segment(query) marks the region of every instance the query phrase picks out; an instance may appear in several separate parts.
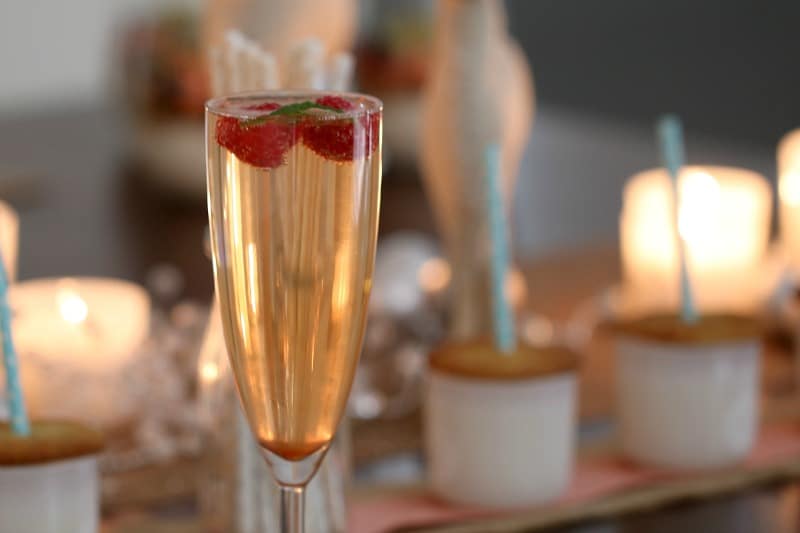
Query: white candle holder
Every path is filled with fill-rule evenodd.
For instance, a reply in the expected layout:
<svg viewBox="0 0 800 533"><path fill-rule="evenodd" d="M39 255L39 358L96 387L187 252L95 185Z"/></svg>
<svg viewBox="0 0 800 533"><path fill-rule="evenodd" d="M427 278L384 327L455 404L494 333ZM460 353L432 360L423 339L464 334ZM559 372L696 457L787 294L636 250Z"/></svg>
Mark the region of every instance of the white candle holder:
<svg viewBox="0 0 800 533"><path fill-rule="evenodd" d="M722 467L741 461L752 448L758 424L758 399L761 344L757 336L726 338L669 339L643 331L632 333L626 330L617 340L616 385L619 434L623 453L635 461L673 469L704 469Z"/></svg>
<svg viewBox="0 0 800 533"><path fill-rule="evenodd" d="M455 503L488 507L510 507L539 504L555 499L567 489L573 471L576 423L576 374L573 367L552 368L546 372L515 377L492 375L478 376L433 367L429 368L424 409L428 474L432 490L440 497ZM538 357L560 357L563 361L563 354L544 351Z"/></svg>
<svg viewBox="0 0 800 533"><path fill-rule="evenodd" d="M33 423L33 437L24 438L32 440L31 449L24 450L11 461L12 454L9 450L8 442L0 442L0 446L6 447L6 452L0 454L0 530L11 532L60 533L97 533L100 509L97 460L95 454L99 451L101 444L98 437L90 435L88 443L83 436L79 438L84 442L78 442L71 436L62 439L51 427L37 437L37 423ZM55 447L60 447L63 456L52 452Z"/></svg>

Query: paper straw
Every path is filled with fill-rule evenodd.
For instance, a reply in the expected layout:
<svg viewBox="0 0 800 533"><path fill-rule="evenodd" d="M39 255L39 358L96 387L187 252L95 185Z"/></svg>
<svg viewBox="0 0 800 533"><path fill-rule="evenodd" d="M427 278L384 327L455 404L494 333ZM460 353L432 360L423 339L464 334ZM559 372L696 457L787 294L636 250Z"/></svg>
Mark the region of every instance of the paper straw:
<svg viewBox="0 0 800 533"><path fill-rule="evenodd" d="M686 258L686 242L680 234L679 227L680 194L679 187L679 173L685 162L682 126L679 118L674 115L665 115L659 119L657 126L657 132L659 140L662 160L671 178L673 198L673 227L675 240L678 253L681 297L681 317L684 322L689 323L695 322L698 318Z"/></svg>
<svg viewBox="0 0 800 533"><path fill-rule="evenodd" d="M485 149L486 171L486 203L490 233L491 263L490 268L494 335L496 347L502 352L507 353L514 351L516 344L516 336L513 312L505 292L505 282L509 268L507 224L500 192L500 147L496 144L491 144Z"/></svg>
<svg viewBox="0 0 800 533"><path fill-rule="evenodd" d="M2 337L3 360L6 377L6 385L11 421L11 428L14 433L21 436L26 436L30 434L30 426L26 411L21 387L16 353L13 342L11 327L11 312L8 302L8 279L1 251L0 253L0 333Z"/></svg>

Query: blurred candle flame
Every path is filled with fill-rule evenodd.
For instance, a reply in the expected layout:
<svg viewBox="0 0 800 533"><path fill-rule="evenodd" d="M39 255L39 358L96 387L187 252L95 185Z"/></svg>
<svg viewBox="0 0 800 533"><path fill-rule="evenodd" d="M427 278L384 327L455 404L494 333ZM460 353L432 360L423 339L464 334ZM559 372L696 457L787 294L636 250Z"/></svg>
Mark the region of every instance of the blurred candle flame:
<svg viewBox="0 0 800 533"><path fill-rule="evenodd" d="M205 383L213 383L218 379L219 375L219 368L216 362L208 361L201 366L200 372L201 380Z"/></svg>
<svg viewBox="0 0 800 533"><path fill-rule="evenodd" d="M417 274L418 283L426 293L436 293L442 291L449 285L451 277L451 267L445 259L438 257L433 257L425 261L420 267Z"/></svg>
<svg viewBox="0 0 800 533"><path fill-rule="evenodd" d="M526 342L532 346L545 346L553 343L555 334L555 329L553 323L543 316L531 316L525 322L522 329L522 335Z"/></svg>
<svg viewBox="0 0 800 533"><path fill-rule="evenodd" d="M86 302L75 289L70 286L69 282L65 282L64 286L59 289L56 295L56 298L59 311L64 320L72 324L77 325L84 323L88 316L88 306Z"/></svg>
<svg viewBox="0 0 800 533"><path fill-rule="evenodd" d="M791 171L783 174L779 183L779 195L782 202L790 206L796 206L800 205L800 171Z"/></svg>
<svg viewBox="0 0 800 533"><path fill-rule="evenodd" d="M716 179L706 172L696 171L687 175L681 183L681 195L679 213L679 231L682 238L691 243L699 243L714 236L714 225L717 219L717 213L720 203L720 186Z"/></svg>
<svg viewBox="0 0 800 533"><path fill-rule="evenodd" d="M520 271L515 268L509 270L506 278L504 288L506 297L514 308L519 308L525 303L527 296L527 284L524 275Z"/></svg>

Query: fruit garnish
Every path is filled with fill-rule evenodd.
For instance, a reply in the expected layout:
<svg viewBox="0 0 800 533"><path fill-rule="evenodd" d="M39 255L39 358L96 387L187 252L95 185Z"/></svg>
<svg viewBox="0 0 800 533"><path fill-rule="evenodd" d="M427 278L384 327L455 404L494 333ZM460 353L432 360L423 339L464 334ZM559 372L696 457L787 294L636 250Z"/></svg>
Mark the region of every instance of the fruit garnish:
<svg viewBox="0 0 800 533"><path fill-rule="evenodd" d="M351 110L356 106L350 101L341 97L333 95L327 95L321 97L316 100L316 104L341 112Z"/></svg>
<svg viewBox="0 0 800 533"><path fill-rule="evenodd" d="M314 109L342 113L342 109L317 102L307 101L284 105L283 107L279 106L272 108L272 112L267 115L242 120L242 124L247 127L258 125L265 123L272 117L280 116L295 117L300 117L306 112Z"/></svg>
<svg viewBox="0 0 800 533"><path fill-rule="evenodd" d="M303 143L317 154L331 160L343 162L365 157L376 149L379 141L379 114L365 113L357 117L338 118L334 116L355 109L355 104L344 98L330 95L321 97L313 101L306 101L280 106L275 103L265 103L246 108L270 113L250 118L239 119L231 117L223 117L218 120L216 139L219 144L235 154L238 159L251 165L263 168L275 168L284 163L286 154L300 138ZM322 115L313 111L323 111ZM360 127L356 128L356 120Z"/></svg>
<svg viewBox="0 0 800 533"><path fill-rule="evenodd" d="M273 111L280 108L281 106L274 102L267 102L255 105L247 107L247 109L255 110L268 111Z"/></svg>
<svg viewBox="0 0 800 533"><path fill-rule="evenodd" d="M235 154L238 159L253 166L264 168L275 168L283 164L286 152L297 142L297 136L295 130L291 125L281 121L264 121L257 124L252 124L234 117L221 117L217 122L216 140L219 144ZM281 107L277 104L271 102L248 108L263 111L273 111Z"/></svg>
<svg viewBox="0 0 800 533"><path fill-rule="evenodd" d="M366 113L356 118L325 118L317 120L309 120L304 122L302 135L303 143L319 155L328 159L342 162L362 158L371 153L377 148L379 137L379 119L376 114ZM340 112L352 110L355 106L352 102L338 96L325 96L316 100L317 104L336 109ZM356 128L355 119L361 127Z"/></svg>

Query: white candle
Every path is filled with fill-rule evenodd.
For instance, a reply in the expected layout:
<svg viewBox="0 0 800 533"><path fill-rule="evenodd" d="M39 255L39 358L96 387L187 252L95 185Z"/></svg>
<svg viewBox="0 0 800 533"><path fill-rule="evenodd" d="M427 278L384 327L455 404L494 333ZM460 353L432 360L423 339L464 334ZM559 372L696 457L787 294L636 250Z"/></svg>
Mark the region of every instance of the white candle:
<svg viewBox="0 0 800 533"><path fill-rule="evenodd" d="M710 166L700 167L693 166L684 168L680 177L679 231L686 241L688 266L698 306L701 310L750 310L765 298L769 282L759 275L767 248L771 213L771 190L765 178L757 173L739 168ZM620 224L621 251L624 281L623 302L629 309L675 308L679 295L676 248L671 226L672 198L669 179L665 169L652 169L633 176L625 186Z"/></svg>
<svg viewBox="0 0 800 533"><path fill-rule="evenodd" d="M18 236L19 224L18 217L13 208L0 200L0 249L8 277L8 279L12 281L16 279L16 266L18 250Z"/></svg>
<svg viewBox="0 0 800 533"><path fill-rule="evenodd" d="M777 157L779 180L779 210L781 239L784 249L795 272L800 272L800 128L787 134L779 143Z"/></svg>
<svg viewBox="0 0 800 533"><path fill-rule="evenodd" d="M18 283L11 288L9 298L14 314L13 331L20 356L22 377L29 406L34 416L75 418L104 425L119 422L133 413L136 401L127 394L120 381L125 378L123 371L148 336L150 305L148 296L141 287L125 281L94 278L37 279Z"/></svg>

